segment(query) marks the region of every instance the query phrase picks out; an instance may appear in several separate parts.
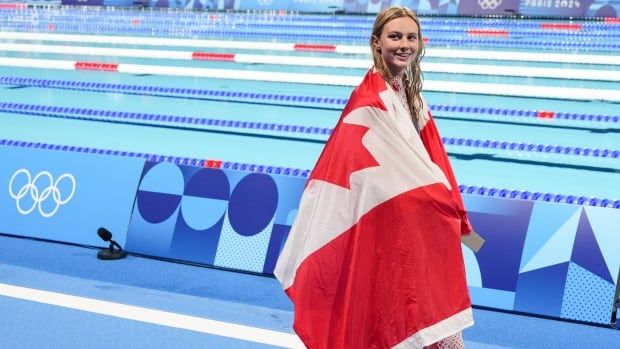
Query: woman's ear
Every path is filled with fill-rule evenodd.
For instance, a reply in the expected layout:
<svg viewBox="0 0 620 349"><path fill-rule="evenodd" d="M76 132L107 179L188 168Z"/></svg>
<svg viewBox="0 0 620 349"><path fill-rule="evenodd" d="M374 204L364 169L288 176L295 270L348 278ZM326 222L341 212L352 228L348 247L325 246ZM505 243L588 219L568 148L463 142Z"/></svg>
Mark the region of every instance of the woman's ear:
<svg viewBox="0 0 620 349"><path fill-rule="evenodd" d="M379 40L377 36L375 35L373 35L372 38L372 43L373 49L379 52L380 52Z"/></svg>

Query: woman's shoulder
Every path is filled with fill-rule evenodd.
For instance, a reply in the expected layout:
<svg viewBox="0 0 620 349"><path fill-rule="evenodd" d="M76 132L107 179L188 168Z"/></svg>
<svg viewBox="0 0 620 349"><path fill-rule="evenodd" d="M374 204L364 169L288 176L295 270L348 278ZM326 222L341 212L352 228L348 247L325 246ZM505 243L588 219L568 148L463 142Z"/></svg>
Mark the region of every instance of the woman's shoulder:
<svg viewBox="0 0 620 349"><path fill-rule="evenodd" d="M347 109L351 109L350 106L352 105L356 107L371 106L386 108L385 107L380 95L383 91L387 90L387 85L381 74L371 69L365 76L362 81L352 92L347 105Z"/></svg>

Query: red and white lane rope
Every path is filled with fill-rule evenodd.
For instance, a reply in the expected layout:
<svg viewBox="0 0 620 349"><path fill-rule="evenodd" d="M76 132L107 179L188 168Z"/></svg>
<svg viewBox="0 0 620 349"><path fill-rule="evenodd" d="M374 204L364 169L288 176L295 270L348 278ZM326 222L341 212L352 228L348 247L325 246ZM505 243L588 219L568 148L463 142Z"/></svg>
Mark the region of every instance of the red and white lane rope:
<svg viewBox="0 0 620 349"><path fill-rule="evenodd" d="M332 75L283 72L253 71L226 69L219 69L132 64L34 59L0 57L0 66L71 70L83 70L117 72L133 74L143 74L194 77L228 79L254 81L342 86L356 87L361 81L361 76ZM620 90L576 88L541 86L498 84L464 82L424 80L424 91L430 91L452 93L464 93L507 96L577 100L599 100L615 102L620 102Z"/></svg>
<svg viewBox="0 0 620 349"><path fill-rule="evenodd" d="M139 37L117 36L103 36L68 34L9 32L0 32L0 39L9 40L40 41L81 43L115 44L120 45L137 45L167 47L188 47L204 49L208 48L300 52L331 52L345 54L357 54L370 55L369 47L364 45L337 45L321 44L264 42L248 41L190 39L174 38ZM538 62L566 63L620 65L620 55L579 54L540 52L503 51L491 50L453 49L427 47L426 56L446 58L484 60L521 61Z"/></svg>
<svg viewBox="0 0 620 349"><path fill-rule="evenodd" d="M93 47L28 44L6 44L0 43L0 51L84 55L111 57L149 58L187 60L220 61L241 63L286 65L315 67L352 68L368 69L373 63L368 59L308 57L281 55L262 55L227 53L219 53L180 51ZM607 70L554 68L506 66L423 62L422 67L423 72L440 73L486 75L501 76L589 80L604 81L620 81L620 75Z"/></svg>
<svg viewBox="0 0 620 349"><path fill-rule="evenodd" d="M20 10L24 10L28 9L28 4L26 3L0 3L0 9L11 9L16 10L14 9Z"/></svg>

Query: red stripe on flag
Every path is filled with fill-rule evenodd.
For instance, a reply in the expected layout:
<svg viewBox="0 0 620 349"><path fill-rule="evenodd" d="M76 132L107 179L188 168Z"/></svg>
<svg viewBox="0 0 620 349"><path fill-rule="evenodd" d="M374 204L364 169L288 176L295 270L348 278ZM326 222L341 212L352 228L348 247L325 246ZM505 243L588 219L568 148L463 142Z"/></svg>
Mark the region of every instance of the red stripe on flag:
<svg viewBox="0 0 620 349"><path fill-rule="evenodd" d="M295 44L294 46L294 50L297 51L308 51L327 52L335 52L336 50L336 46L334 45L311 44L310 44Z"/></svg>
<svg viewBox="0 0 620 349"><path fill-rule="evenodd" d="M467 35L470 36L482 36L503 37L508 37L509 35L509 31L505 30L501 30L481 29L468 29L467 31Z"/></svg>
<svg viewBox="0 0 620 349"><path fill-rule="evenodd" d="M220 160L205 160L203 167L212 168L221 168L222 164L222 161Z"/></svg>
<svg viewBox="0 0 620 349"><path fill-rule="evenodd" d="M106 71L118 71L118 64L114 63L87 62L77 61L75 64L75 69L78 70L85 70Z"/></svg>
<svg viewBox="0 0 620 349"><path fill-rule="evenodd" d="M604 23L611 23L620 24L620 17L608 17L604 18Z"/></svg>
<svg viewBox="0 0 620 349"><path fill-rule="evenodd" d="M192 59L194 60L217 61L221 61L234 62L235 60L235 54L220 53L198 52L193 52L192 55Z"/></svg>
<svg viewBox="0 0 620 349"><path fill-rule="evenodd" d="M582 25L577 23L541 23L540 26L541 29L554 30L568 30L581 31L582 27Z"/></svg>

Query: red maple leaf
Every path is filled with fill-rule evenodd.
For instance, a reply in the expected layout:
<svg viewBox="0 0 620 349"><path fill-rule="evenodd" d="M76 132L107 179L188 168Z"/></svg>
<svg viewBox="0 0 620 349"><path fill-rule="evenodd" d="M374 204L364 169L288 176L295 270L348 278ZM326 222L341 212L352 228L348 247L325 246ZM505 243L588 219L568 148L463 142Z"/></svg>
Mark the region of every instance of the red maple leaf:
<svg viewBox="0 0 620 349"><path fill-rule="evenodd" d="M377 161L362 143L362 138L370 128L366 126L345 123L344 118L358 108L371 107L385 111L388 111L379 95L382 91L386 90L385 82L381 75L373 70L366 74L363 82L354 90L335 130L328 141L309 179L316 179L325 181L345 188L350 190L350 177L352 173L371 167L380 166Z"/></svg>
<svg viewBox="0 0 620 349"><path fill-rule="evenodd" d="M362 143L362 139L364 135L369 129L368 127L354 124L340 123L328 141L315 167L310 179L322 180L345 188L350 189L350 177L352 173L371 167L379 166L379 164L368 150Z"/></svg>

